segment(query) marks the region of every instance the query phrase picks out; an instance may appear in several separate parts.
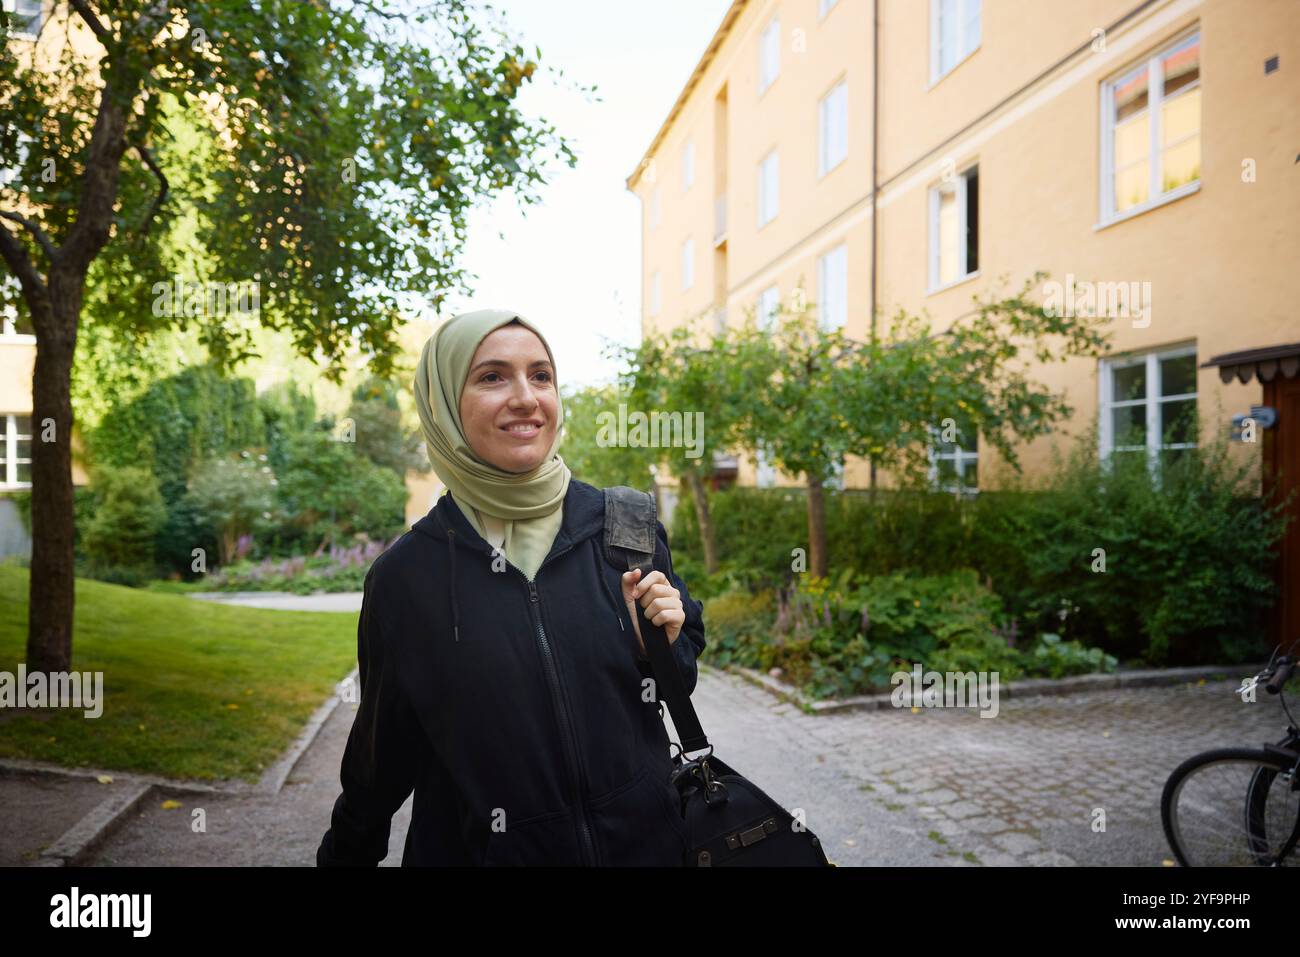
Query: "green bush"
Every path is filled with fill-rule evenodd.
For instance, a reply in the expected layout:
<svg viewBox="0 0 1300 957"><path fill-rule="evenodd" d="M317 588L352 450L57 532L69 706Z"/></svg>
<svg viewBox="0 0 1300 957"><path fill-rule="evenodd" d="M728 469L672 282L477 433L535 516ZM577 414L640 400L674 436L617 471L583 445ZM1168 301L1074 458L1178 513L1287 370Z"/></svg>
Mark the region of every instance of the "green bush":
<svg viewBox="0 0 1300 957"><path fill-rule="evenodd" d="M775 610L769 591L752 597L742 591L713 598L706 606L705 618L711 664L736 664L764 670L779 669L780 678L816 698L889 691L893 674L920 665L929 672L997 672L1002 682L1032 675L1059 676L1113 670L1117 661L1100 650L1062 642L1054 635L1042 645L1023 650L1011 646L997 628L1003 612L1000 601L969 568L937 576L888 575L859 577L843 572L834 582L803 575L790 590L777 593Z"/></svg>
<svg viewBox="0 0 1300 957"><path fill-rule="evenodd" d="M216 530L219 547L218 562L224 566L235 558L240 537L251 533L270 518L274 501L276 480L265 461L267 457L264 453L256 456L245 449L238 454L209 458L198 463L194 469L186 499L198 519Z"/></svg>
<svg viewBox="0 0 1300 957"><path fill-rule="evenodd" d="M1157 478L1141 456L1115 456L1111 469L1099 466L1090 442L1077 447L1045 493L1025 497L1020 507L985 523L992 536L1018 547L1017 567L988 569L1010 606L1026 612L1043 630L1089 641L1100 635L1110 653L1155 664L1239 662L1259 654L1274 590L1271 575L1272 550L1283 529L1279 505L1243 495L1251 480L1250 464L1234 460L1221 440L1166 463Z"/></svg>
<svg viewBox="0 0 1300 957"><path fill-rule="evenodd" d="M103 569L118 567L152 573L154 564L154 540L166 517L165 506L155 477L149 469L135 466L125 466L104 471L94 476L93 485L96 496L94 511L83 533L83 548L93 567Z"/></svg>
<svg viewBox="0 0 1300 957"><path fill-rule="evenodd" d="M1094 438L1086 437L1040 486L983 492L971 499L917 491L827 492L826 511L829 567L833 576L846 570L865 575L942 576L962 567L970 569L999 596L1025 647L1044 632L1097 647L1121 659L1158 664L1230 663L1255 658L1263 647L1267 611L1275 595L1270 569L1282 525L1279 503L1265 503L1250 493L1250 466L1233 457L1225 442L1214 441L1170 461L1157 481L1142 461L1120 457L1111 471L1099 463ZM675 565L693 593L701 596L789 587L793 548L807 548L806 495L802 489L733 488L709 494L720 559L719 573L705 577L694 507L685 498L676 505L672 531ZM1092 571L1098 548L1105 550L1106 572Z"/></svg>
<svg viewBox="0 0 1300 957"><path fill-rule="evenodd" d="M328 432L318 429L289 438L284 450L285 463L278 476L277 497L280 509L288 523L299 529L313 549L321 542L343 543L359 532L374 538L388 538L405 529L405 507L407 491L404 481L390 469L377 465L358 451L353 443L334 440Z"/></svg>

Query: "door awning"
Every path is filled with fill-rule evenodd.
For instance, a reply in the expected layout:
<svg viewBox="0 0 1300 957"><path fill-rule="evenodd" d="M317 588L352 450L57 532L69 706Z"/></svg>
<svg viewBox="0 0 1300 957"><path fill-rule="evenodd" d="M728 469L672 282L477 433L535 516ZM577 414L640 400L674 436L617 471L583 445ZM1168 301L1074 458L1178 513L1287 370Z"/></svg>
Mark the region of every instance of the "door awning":
<svg viewBox="0 0 1300 957"><path fill-rule="evenodd" d="M1261 383L1270 382L1279 375L1289 379L1300 375L1300 343L1294 343L1228 353L1213 357L1202 364L1202 368L1217 367L1222 381L1226 384L1235 378L1245 385L1257 376Z"/></svg>

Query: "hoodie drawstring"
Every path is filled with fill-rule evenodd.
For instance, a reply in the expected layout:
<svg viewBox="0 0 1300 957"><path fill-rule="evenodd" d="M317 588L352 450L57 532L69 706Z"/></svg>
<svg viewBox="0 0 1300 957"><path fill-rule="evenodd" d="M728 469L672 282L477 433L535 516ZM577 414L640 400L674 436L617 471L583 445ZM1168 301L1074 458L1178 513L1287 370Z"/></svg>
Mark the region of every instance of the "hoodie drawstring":
<svg viewBox="0 0 1300 957"><path fill-rule="evenodd" d="M446 534L448 551L450 600L452 612L453 633L456 642L459 642L459 611L456 590L456 563L455 530L448 527L436 510L433 514ZM588 538L597 576L613 610L621 631L626 633L627 629L624 625L619 603L608 583L604 570L604 566L597 541L598 535Z"/></svg>
<svg viewBox="0 0 1300 957"><path fill-rule="evenodd" d="M453 632L455 641L459 643L459 615L456 588L456 563L455 530L448 527L436 510L433 514L443 529L447 536L448 555L450 574L449 586L450 590L450 600L452 611Z"/></svg>

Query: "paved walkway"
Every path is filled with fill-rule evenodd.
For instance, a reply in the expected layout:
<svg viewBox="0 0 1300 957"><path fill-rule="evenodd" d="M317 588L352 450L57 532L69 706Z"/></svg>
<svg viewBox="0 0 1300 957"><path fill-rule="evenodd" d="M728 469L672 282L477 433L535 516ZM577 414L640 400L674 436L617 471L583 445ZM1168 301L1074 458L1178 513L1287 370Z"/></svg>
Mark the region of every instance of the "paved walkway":
<svg viewBox="0 0 1300 957"><path fill-rule="evenodd" d="M1102 691L1051 697L1003 698L996 718L980 718L977 710L874 710L810 716L738 677L703 667L693 701L718 755L790 810L803 809L807 825L822 838L829 857L839 865L1159 865L1169 857L1158 814L1161 789L1172 768L1195 752L1221 746L1253 746L1282 737L1286 721L1276 699L1262 693L1256 703L1243 703L1234 692L1240 680ZM178 795L181 806L167 809L156 795L135 810L91 860L97 865L311 865L339 790L338 769L357 705L340 704L296 764L278 795ZM0 816L0 864L28 860L108 791L130 785L121 779L103 785L19 775L0 778L0 801L10 813ZM248 593L220 595L220 600L267 607L356 611L360 593L317 596ZM393 819L387 866L399 865L411 808L410 798ZM196 807L206 814L206 833L190 829ZM1104 810L1105 830L1094 828Z"/></svg>
<svg viewBox="0 0 1300 957"><path fill-rule="evenodd" d="M1185 757L1209 747L1274 741L1285 727L1275 699L1245 705L1233 693L1237 681L1002 701L999 717L982 720L974 710L874 711L810 717L739 678L705 669L693 700L718 754L789 809L804 808L808 826L822 838L831 859L841 865L1160 865L1168 855L1159 820L1159 795L1170 770ZM183 798L184 808L166 810L154 799L103 847L94 863L105 865L166 864L311 865L338 790L338 767L356 705L340 705L276 796ZM394 819L387 865L399 864L410 812L410 799ZM190 832L190 810L205 807L207 833ZM1106 811L1106 831L1092 830L1096 808Z"/></svg>

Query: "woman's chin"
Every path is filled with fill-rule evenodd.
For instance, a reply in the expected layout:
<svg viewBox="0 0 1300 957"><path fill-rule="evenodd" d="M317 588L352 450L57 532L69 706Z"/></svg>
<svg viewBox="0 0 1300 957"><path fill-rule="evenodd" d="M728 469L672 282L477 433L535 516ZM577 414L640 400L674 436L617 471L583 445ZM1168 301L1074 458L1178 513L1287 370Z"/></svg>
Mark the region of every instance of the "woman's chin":
<svg viewBox="0 0 1300 957"><path fill-rule="evenodd" d="M522 473L534 470L542 461L542 455L535 450L514 450L510 453L502 455L500 467L504 470L513 473Z"/></svg>

